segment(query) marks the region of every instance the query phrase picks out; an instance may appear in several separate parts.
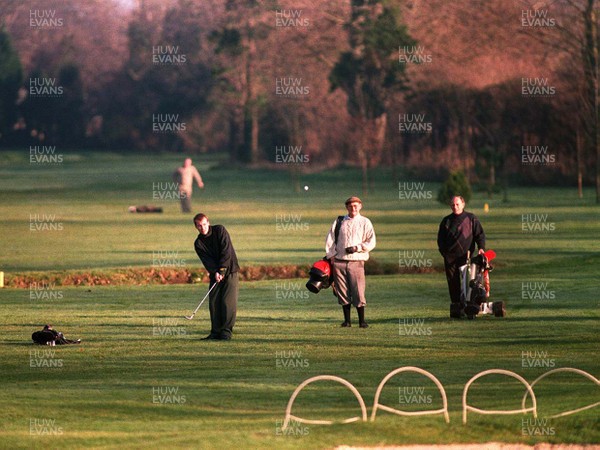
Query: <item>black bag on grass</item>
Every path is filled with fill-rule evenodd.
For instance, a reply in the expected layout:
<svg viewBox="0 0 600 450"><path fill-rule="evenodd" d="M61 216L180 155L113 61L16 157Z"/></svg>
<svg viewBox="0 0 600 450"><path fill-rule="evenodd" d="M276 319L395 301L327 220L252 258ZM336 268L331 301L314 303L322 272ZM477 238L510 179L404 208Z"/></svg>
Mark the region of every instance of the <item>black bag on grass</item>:
<svg viewBox="0 0 600 450"><path fill-rule="evenodd" d="M62 333L57 331L52 328L52 325L48 324L44 326L43 330L34 332L32 335L32 339L35 344L44 345L59 345L74 344L78 344L82 341L80 339L74 340L66 339Z"/></svg>

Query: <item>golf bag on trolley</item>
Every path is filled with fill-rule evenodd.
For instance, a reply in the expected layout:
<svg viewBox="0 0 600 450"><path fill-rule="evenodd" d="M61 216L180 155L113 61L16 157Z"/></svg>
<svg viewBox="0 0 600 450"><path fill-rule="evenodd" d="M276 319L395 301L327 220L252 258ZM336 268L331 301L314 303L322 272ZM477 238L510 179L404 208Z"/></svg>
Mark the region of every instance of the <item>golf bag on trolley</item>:
<svg viewBox="0 0 600 450"><path fill-rule="evenodd" d="M456 317L460 317L464 313L468 319L473 319L479 314L492 314L496 317L504 317L506 314L505 305L503 301L489 302L490 290L489 272L494 269L489 263L495 258L496 254L493 250L489 250L484 253L476 256L472 258L468 257L466 264L460 267L461 291L461 303L451 305L451 316Z"/></svg>

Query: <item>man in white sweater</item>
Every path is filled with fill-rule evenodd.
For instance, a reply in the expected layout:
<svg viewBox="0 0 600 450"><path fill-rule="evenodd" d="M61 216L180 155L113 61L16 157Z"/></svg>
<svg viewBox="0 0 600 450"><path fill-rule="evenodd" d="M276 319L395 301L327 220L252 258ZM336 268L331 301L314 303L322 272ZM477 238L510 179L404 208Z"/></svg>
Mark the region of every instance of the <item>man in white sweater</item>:
<svg viewBox="0 0 600 450"><path fill-rule="evenodd" d="M365 279L364 264L369 258L369 252L375 248L376 242L375 233L371 221L360 214L362 207L362 201L354 196L347 199L345 203L348 214L344 216L339 216L333 224L327 236L325 245L326 257L331 263L336 294L339 302L342 306L344 315L344 320L341 327L351 327L351 304L356 307L359 319L359 327L367 328L364 311L366 305L365 292Z"/></svg>
<svg viewBox="0 0 600 450"><path fill-rule="evenodd" d="M173 179L178 183L179 195L182 212L187 213L192 211L191 199L193 188L193 182L196 181L198 187L203 188L204 184L199 172L193 164L191 158L186 158L184 161L183 166L177 168L173 174Z"/></svg>

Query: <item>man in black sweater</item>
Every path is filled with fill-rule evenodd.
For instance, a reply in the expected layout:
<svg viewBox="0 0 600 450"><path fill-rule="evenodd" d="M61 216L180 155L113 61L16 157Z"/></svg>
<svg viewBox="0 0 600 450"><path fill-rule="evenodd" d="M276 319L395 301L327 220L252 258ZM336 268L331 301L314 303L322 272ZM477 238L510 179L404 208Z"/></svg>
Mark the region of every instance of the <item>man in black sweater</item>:
<svg viewBox="0 0 600 450"><path fill-rule="evenodd" d="M197 214L194 218L194 224L199 233L194 244L196 252L210 276L210 287L215 283L219 283L209 295L209 306L211 321L211 332L205 339L230 340L235 322L238 296L239 268L237 257L228 232L222 225L211 226L208 217L203 214Z"/></svg>
<svg viewBox="0 0 600 450"><path fill-rule="evenodd" d="M464 300L461 301L461 292L460 267L466 264L469 253L473 257L476 244L480 255L485 252L485 235L480 222L474 214L464 211L465 202L462 196L453 196L450 205L452 213L444 218L440 224L437 240L439 250L444 259L445 269L451 301L450 312L450 317L459 318L463 316Z"/></svg>

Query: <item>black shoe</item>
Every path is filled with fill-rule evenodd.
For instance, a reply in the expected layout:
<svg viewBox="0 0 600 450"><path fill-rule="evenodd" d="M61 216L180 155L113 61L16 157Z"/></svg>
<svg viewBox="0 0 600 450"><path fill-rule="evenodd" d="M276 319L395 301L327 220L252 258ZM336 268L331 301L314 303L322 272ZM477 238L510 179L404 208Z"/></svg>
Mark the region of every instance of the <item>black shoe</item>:
<svg viewBox="0 0 600 450"><path fill-rule="evenodd" d="M466 315L464 309L464 305L460 303L451 303L450 306L450 318L456 319L460 319L466 317Z"/></svg>
<svg viewBox="0 0 600 450"><path fill-rule="evenodd" d="M227 334L223 334L218 337L219 340L231 340L231 335Z"/></svg>
<svg viewBox="0 0 600 450"><path fill-rule="evenodd" d="M351 327L351 315L350 311L351 311L351 304L347 304L342 306L343 311L344 321L341 325L341 327Z"/></svg>
<svg viewBox="0 0 600 450"><path fill-rule="evenodd" d="M359 323L359 327L361 328L365 328L369 326L366 324L365 315L365 308L363 305L362 307L358 307L356 308L358 316Z"/></svg>
<svg viewBox="0 0 600 450"><path fill-rule="evenodd" d="M210 334L209 335L203 338L200 339L203 340L215 340L219 339L218 335Z"/></svg>

